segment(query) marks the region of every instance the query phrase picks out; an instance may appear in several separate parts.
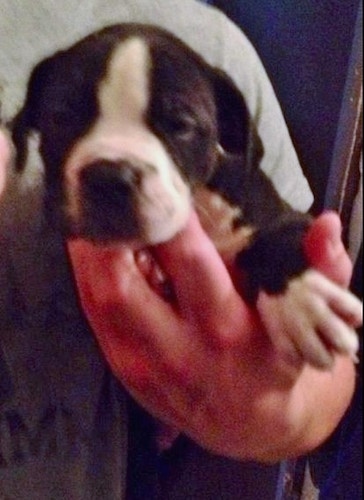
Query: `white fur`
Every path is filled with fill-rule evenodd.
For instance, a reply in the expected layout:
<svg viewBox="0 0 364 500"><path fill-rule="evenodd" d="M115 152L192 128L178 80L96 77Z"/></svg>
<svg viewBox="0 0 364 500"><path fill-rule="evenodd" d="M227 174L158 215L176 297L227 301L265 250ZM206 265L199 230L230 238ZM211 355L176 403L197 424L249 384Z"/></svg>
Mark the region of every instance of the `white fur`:
<svg viewBox="0 0 364 500"><path fill-rule="evenodd" d="M333 362L333 356L335 352L351 356L355 360L359 345L357 334L354 329L362 324L362 304L353 294L330 281L318 272L310 269L297 278L292 279L284 293L276 295L269 295L264 292L260 292L257 303L257 307L264 325L269 333L273 344L281 354L292 361L304 359L317 368L326 369L330 368Z"/></svg>
<svg viewBox="0 0 364 500"><path fill-rule="evenodd" d="M112 55L108 68L106 76L99 85L98 94L99 105L102 116L101 117L103 124L108 126L113 129L118 129L122 125L126 128L134 126L143 126L143 117L147 109L149 101L148 77L149 55L148 48L140 38L131 38L117 46Z"/></svg>
<svg viewBox="0 0 364 500"><path fill-rule="evenodd" d="M183 180L166 149L157 136L153 134L145 122L145 114L149 104L149 75L151 62L148 48L142 39L135 37L119 44L111 55L105 78L99 83L98 96L100 116L87 135L82 138L71 151L65 167L68 214L76 220L81 216L82 206L78 192L79 186L79 174L87 165L99 159L112 160L137 160L139 172L143 174L141 185L135 201L136 211L144 242L150 244L154 244L170 239L186 224L191 208L190 190ZM141 171L143 163L154 166Z"/></svg>

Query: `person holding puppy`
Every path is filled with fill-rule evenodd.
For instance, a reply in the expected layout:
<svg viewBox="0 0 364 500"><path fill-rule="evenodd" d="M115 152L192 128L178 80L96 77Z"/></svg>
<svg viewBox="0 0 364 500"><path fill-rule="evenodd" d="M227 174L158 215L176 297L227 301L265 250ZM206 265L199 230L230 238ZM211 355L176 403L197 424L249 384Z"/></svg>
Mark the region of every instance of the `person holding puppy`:
<svg viewBox="0 0 364 500"><path fill-rule="evenodd" d="M101 249L79 240L68 243L67 252L52 228L42 229L36 199L20 197L26 184L9 178L10 189L4 198L0 220L0 271L1 387L8 389L1 392L0 438L0 495L12 498L214 498L216 490L233 498L269 498L264 491L264 478L276 473L276 468L250 466L249 461L276 463L285 458L306 453L321 444L336 427L349 405L354 390L355 374L352 360L336 355L331 372L320 372L301 363L291 364L276 355L257 316L237 294L227 270L193 214L184 231L175 238L157 249L158 260L171 279L178 301L172 308L150 286L131 249ZM314 222L305 241L306 253L313 266L346 288L350 279L351 265L340 238L340 223L334 214L325 214ZM169 451L159 456L154 445L154 422L128 398L125 387L130 395L154 416L185 434ZM9 149L5 137L0 134L0 182L4 185ZM258 472L259 478L250 495L248 481ZM170 1L164 7L173 8Z"/></svg>
<svg viewBox="0 0 364 500"><path fill-rule="evenodd" d="M284 361L275 357L254 313L247 308L235 291L224 267L194 216L185 231L158 251L161 263L171 276L179 298L179 310L173 311L154 292L136 265L131 250L106 251L82 241L70 242L69 249L82 301L95 335L112 370L138 399L157 416L179 427L203 447L215 453L241 460L277 461L283 458L304 453L319 445L335 427L349 403L354 383L351 360L337 358L332 373L321 373L304 366L285 366ZM345 286L350 276L350 264L340 240L340 226L335 215L326 215L316 221L307 240L307 251L312 263ZM9 154L5 138L0 136L1 179L5 180L5 167ZM227 323L219 326L222 310ZM181 363L188 367L188 373L181 370ZM231 338L226 337L226 331L231 332ZM138 343L131 341L137 335ZM215 347L211 351L211 338ZM174 338L168 338L172 331Z"/></svg>

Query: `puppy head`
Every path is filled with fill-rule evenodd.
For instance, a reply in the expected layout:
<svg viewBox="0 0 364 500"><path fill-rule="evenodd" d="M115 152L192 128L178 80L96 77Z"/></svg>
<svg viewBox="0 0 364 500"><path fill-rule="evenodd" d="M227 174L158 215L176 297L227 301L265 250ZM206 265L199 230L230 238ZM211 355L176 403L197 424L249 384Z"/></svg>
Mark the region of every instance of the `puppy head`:
<svg viewBox="0 0 364 500"><path fill-rule="evenodd" d="M79 236L100 242L133 241L145 244L155 244L169 239L185 225L191 209L191 191L195 185L207 182L219 166L222 148L235 153L242 153L246 150L250 125L244 102L230 81L212 69L198 56L175 37L157 28L131 24L125 24L107 28L86 38L69 49L58 53L42 62L34 69L30 79L25 104L13 121L13 138L18 154L19 169L26 162L27 136L31 130L40 134L40 152L44 162L46 179L46 210L60 222L67 237Z"/></svg>

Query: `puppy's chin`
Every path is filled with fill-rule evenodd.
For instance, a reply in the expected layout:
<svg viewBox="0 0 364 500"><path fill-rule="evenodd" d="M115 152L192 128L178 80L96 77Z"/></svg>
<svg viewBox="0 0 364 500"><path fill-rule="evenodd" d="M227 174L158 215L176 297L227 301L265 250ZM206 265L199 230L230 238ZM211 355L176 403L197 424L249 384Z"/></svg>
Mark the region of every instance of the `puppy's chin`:
<svg viewBox="0 0 364 500"><path fill-rule="evenodd" d="M140 221L140 225L141 229L140 238L144 245L151 246L157 245L169 241L185 228L191 215L192 205L190 204L182 210L175 211L167 219L155 217L156 218L145 218Z"/></svg>
<svg viewBox="0 0 364 500"><path fill-rule="evenodd" d="M170 218L159 217L154 214L154 218L150 217L139 218L139 220L129 220L128 224L125 219L121 222L116 221L104 220L98 223L93 219L83 218L77 221L68 218L64 226L64 233L67 239L83 239L91 242L96 245L103 246L115 246L126 245L136 250L164 243L172 239L186 226L191 214L192 207L188 206L185 210L176 212Z"/></svg>

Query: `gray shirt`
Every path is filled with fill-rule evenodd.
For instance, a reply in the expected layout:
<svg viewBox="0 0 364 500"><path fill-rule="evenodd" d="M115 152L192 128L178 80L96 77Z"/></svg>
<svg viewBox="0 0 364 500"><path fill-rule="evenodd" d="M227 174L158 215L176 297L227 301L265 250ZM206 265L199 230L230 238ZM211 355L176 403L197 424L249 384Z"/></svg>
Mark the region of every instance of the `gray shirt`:
<svg viewBox="0 0 364 500"><path fill-rule="evenodd" d="M226 71L234 80L242 92L264 143L265 151L262 168L272 179L282 196L296 209L306 211L312 203L312 196L307 183L303 175L280 108L261 62L251 44L238 28L217 10L192 0L136 0L89 0L85 2L77 0L37 0L35 9L34 0L23 0L18 2L0 1L0 99L2 115L6 118L11 117L20 106L24 96L26 81L33 66L42 58L74 42L81 37L103 26L125 21L153 23L168 29L180 37L206 58L209 63Z"/></svg>

